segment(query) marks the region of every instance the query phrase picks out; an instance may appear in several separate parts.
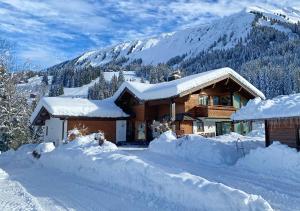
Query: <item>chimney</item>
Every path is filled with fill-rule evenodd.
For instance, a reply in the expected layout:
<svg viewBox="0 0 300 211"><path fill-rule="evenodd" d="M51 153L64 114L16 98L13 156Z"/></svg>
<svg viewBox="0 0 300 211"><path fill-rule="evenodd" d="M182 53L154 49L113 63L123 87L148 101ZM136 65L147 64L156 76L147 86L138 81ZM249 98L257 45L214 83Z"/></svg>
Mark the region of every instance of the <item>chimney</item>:
<svg viewBox="0 0 300 211"><path fill-rule="evenodd" d="M181 77L181 72L179 69L173 72L168 76L168 80L166 81L170 81L174 80L182 78Z"/></svg>

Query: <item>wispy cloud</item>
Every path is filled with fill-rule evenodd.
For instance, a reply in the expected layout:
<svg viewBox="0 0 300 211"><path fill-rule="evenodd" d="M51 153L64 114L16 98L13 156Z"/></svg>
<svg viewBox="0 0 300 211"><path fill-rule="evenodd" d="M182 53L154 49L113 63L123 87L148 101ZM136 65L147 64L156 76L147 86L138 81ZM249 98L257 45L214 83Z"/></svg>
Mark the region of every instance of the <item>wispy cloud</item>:
<svg viewBox="0 0 300 211"><path fill-rule="evenodd" d="M119 42L140 37L155 35L164 32L172 31L199 24L206 23L219 17L225 16L239 11L250 5L264 5L291 6L300 7L300 3L296 1L266 0L195 0L155 0L151 1L141 0L106 0L101 1L93 0L46 0L42 1L38 0L0 0L0 37L15 43L16 47L17 55L22 62L28 60L35 64L43 67L55 64L66 59L78 56L78 54L87 50L99 48Z"/></svg>

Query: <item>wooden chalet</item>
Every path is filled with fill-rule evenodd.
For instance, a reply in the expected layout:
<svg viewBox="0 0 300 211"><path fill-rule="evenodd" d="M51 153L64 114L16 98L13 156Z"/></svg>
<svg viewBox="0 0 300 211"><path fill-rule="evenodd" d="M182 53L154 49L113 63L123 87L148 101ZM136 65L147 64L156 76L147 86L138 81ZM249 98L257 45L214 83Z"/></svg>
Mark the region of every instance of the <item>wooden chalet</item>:
<svg viewBox="0 0 300 211"><path fill-rule="evenodd" d="M161 122L165 121L172 122L173 128L178 136L186 134L200 134L206 136L213 136L225 134L234 131L241 133L246 133L249 129L248 125L244 123L233 124L229 117L247 103L249 99L258 98L266 98L263 94L235 71L229 68L221 68L162 83L154 84L149 84L137 82L124 82L114 95L109 100L95 101L90 101L86 99L74 99L58 97L53 100L50 100L54 98L47 98L43 100L32 115L32 123L36 125L44 125L49 128L52 124L62 125L59 129L47 130L45 134L53 133L58 130L63 132L55 134L65 134L54 138L62 140L66 135L67 131L79 124L83 124L92 132L96 132L96 130L101 130L105 133L109 140L117 143L127 141L148 142L159 135L158 131L150 126L155 122ZM50 123L55 119L61 123ZM53 139L52 134L47 140Z"/></svg>
<svg viewBox="0 0 300 211"><path fill-rule="evenodd" d="M249 128L244 123L231 124L230 116L248 102L248 100L257 97L265 99L263 94L247 81L230 68L222 68L170 81L157 84L145 84L134 82L125 82L116 93L114 96L116 104L130 115L127 124L127 141L135 140L136 141L150 141L158 135L151 126L154 121L172 121L175 126L176 135L193 134L200 134L206 136L213 136L225 134L232 131L236 131L241 133L248 132Z"/></svg>

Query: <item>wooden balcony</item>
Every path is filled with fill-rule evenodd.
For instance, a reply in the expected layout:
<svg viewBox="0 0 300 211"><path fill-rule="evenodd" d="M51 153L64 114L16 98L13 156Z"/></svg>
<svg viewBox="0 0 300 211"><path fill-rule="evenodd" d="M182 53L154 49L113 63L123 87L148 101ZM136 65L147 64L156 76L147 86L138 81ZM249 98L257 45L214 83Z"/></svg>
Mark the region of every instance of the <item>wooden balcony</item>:
<svg viewBox="0 0 300 211"><path fill-rule="evenodd" d="M236 110L237 109L232 106L214 105L205 106L201 105L197 105L199 106L195 106L189 113L194 117L207 117L224 118L229 118Z"/></svg>

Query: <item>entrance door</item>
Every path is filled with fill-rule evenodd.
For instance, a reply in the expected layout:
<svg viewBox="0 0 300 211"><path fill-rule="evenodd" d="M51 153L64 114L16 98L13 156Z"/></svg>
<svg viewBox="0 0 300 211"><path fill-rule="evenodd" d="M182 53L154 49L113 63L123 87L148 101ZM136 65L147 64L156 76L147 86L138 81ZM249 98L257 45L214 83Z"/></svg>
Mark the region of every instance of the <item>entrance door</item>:
<svg viewBox="0 0 300 211"><path fill-rule="evenodd" d="M216 134L217 136L227 134L231 132L231 122L216 122Z"/></svg>
<svg viewBox="0 0 300 211"><path fill-rule="evenodd" d="M117 144L119 142L125 142L126 140L126 120L117 120L116 123L116 140Z"/></svg>

